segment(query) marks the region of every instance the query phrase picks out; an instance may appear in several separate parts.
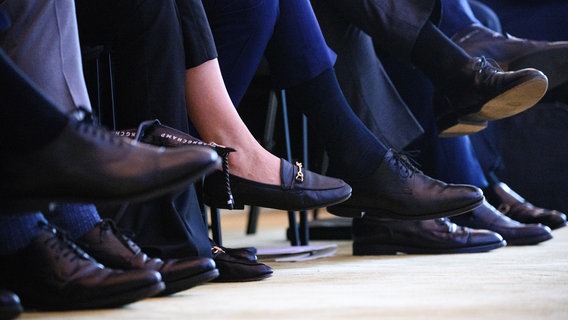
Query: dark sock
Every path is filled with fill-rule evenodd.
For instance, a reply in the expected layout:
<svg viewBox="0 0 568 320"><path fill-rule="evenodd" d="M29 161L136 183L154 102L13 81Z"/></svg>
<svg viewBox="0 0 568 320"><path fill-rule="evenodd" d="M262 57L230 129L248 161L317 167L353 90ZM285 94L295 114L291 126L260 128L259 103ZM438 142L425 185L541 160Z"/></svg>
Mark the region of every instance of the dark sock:
<svg viewBox="0 0 568 320"><path fill-rule="evenodd" d="M39 223L48 223L40 212L35 213L8 215L0 215L0 255L12 254L28 246L35 237L39 234L40 230Z"/></svg>
<svg viewBox="0 0 568 320"><path fill-rule="evenodd" d="M318 76L305 82L286 90L287 96L290 101L291 108L296 108L307 115L309 127L313 127L320 140L324 142L326 150L330 159L330 169L329 174L338 177L356 179L373 173L380 164L385 154L387 149L365 126L354 113L345 98L339 86L333 69L328 69Z"/></svg>
<svg viewBox="0 0 568 320"><path fill-rule="evenodd" d="M94 204L58 204L47 215L50 222L66 231L71 239L75 240L81 237L94 228L97 223L102 221Z"/></svg>
<svg viewBox="0 0 568 320"><path fill-rule="evenodd" d="M0 145L7 150L16 151L27 151L36 149L52 141L61 131L67 123L68 119L44 96L40 92L30 79L26 77L4 52L0 49L0 99L3 105L0 109Z"/></svg>
<svg viewBox="0 0 568 320"><path fill-rule="evenodd" d="M414 65L424 72L428 77L436 86L440 85L444 86L455 81L469 81L471 78L471 71L463 68L466 67L471 58L465 51L455 44L448 38L431 22L427 22L420 33L413 49L411 58Z"/></svg>

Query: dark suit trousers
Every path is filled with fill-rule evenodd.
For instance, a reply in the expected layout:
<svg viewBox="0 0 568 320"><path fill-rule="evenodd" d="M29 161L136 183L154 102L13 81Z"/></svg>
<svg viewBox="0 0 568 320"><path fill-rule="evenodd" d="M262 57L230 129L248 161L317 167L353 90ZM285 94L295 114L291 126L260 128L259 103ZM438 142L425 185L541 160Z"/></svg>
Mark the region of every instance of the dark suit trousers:
<svg viewBox="0 0 568 320"><path fill-rule="evenodd" d="M159 1L145 0L76 0L80 37L83 45L104 45L111 50L114 70L116 107L115 115L118 129L136 127L144 120L159 119L162 123L187 132L189 127L185 102L185 68L194 66L216 57L215 48L200 0ZM150 255L166 258L201 255L210 256L210 246L207 230L193 185L186 190L142 203L129 204L119 208L101 208L101 214L115 218L121 227L134 233L134 240Z"/></svg>

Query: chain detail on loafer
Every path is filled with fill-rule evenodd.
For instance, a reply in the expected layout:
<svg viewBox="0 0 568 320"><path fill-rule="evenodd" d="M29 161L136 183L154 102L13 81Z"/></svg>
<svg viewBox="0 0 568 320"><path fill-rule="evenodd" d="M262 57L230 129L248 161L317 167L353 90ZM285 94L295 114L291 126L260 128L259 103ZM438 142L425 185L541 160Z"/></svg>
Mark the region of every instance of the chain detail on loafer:
<svg viewBox="0 0 568 320"><path fill-rule="evenodd" d="M503 247L507 244L500 235L494 232L486 230L476 230L459 226L450 222L448 218L443 218L420 221L403 221L397 220L364 218L353 220L353 255L388 255L400 253L415 254L436 254L485 252Z"/></svg>
<svg viewBox="0 0 568 320"><path fill-rule="evenodd" d="M350 199L337 205L327 208L330 213L340 216L359 218L365 216L406 220L424 220L445 217L455 215L469 211L482 204L483 194L481 190L473 186L448 184L425 175L411 164L407 157L390 149L385 155L381 164L373 174L361 180L347 180L354 190Z"/></svg>
<svg viewBox="0 0 568 320"><path fill-rule="evenodd" d="M317 174L305 169L298 165L294 165L281 158L281 185L275 185L265 184L230 175L231 188L235 202L234 209L243 209L245 205L252 205L283 210L308 210L327 206L342 202L349 198L351 194L351 187L342 180ZM230 209L227 205L222 193L225 181L225 177L218 171L205 178L204 187L204 201L208 206L225 209Z"/></svg>
<svg viewBox="0 0 568 320"><path fill-rule="evenodd" d="M128 237L119 231L115 224L110 220L102 220L95 227L78 241L82 248L99 262L108 267L119 269L128 270L144 269L159 271L167 288L159 295L167 295L182 291L210 281L217 277L219 273L213 260L209 258L195 257L191 257L180 259L169 259L151 258L146 255L139 246Z"/></svg>

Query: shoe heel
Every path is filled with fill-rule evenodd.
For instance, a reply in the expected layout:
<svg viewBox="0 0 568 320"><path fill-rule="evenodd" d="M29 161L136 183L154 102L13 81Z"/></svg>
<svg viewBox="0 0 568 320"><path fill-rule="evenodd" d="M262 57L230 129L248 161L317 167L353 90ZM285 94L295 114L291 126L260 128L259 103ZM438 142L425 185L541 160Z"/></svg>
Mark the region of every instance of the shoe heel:
<svg viewBox="0 0 568 320"><path fill-rule="evenodd" d="M365 213L363 210L355 208L336 205L337 206L331 206L326 208L328 212L337 216L352 218L361 218L363 217Z"/></svg>
<svg viewBox="0 0 568 320"><path fill-rule="evenodd" d="M459 117L454 114L447 114L440 117L437 121L438 132L439 137L455 137L467 135L475 133L484 130L487 126L487 121L482 121L470 120L465 116Z"/></svg>

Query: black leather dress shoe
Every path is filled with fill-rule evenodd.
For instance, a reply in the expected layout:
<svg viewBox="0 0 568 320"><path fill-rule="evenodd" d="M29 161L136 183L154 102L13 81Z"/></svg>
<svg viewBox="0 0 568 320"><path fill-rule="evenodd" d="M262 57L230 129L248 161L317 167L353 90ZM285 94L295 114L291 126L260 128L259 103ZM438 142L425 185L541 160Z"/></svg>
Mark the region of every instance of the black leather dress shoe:
<svg viewBox="0 0 568 320"><path fill-rule="evenodd" d="M47 208L52 201L71 203L75 202L106 203L140 200L162 194L192 182L215 169L219 162L219 158L216 152L207 147L193 146L166 150L120 138L103 129L95 127L87 122L70 119L68 124L54 141L40 149L25 153L11 152L2 156L0 170L0 199L3 205L0 210L11 213L42 210Z"/></svg>
<svg viewBox="0 0 568 320"><path fill-rule="evenodd" d="M19 316L23 311L23 309L18 296L12 292L7 291L0 288L0 320L10 320L15 318Z"/></svg>
<svg viewBox="0 0 568 320"><path fill-rule="evenodd" d="M373 174L363 180L347 180L354 190L350 199L337 205L327 208L330 213L340 216L360 218L366 216L404 220L424 220L450 216L460 214L480 206L484 198L481 190L473 186L448 184L431 178L425 175L413 166L406 157L390 150L386 154L381 164Z"/></svg>
<svg viewBox="0 0 568 320"><path fill-rule="evenodd" d="M204 201L209 207L228 209L243 209L245 205L249 205L284 210L310 210L339 203L348 199L351 194L351 187L343 181L339 179L323 176L302 168L300 163L293 164L281 158L281 185L269 185L241 178L233 175L229 175L230 189L234 198L234 206L228 205L231 200L226 197L227 176L218 171L206 177L204 184Z"/></svg>
<svg viewBox="0 0 568 320"><path fill-rule="evenodd" d="M450 218L453 222L459 225L477 229L487 229L498 233L506 240L508 245L533 245L553 238L550 228L539 224L524 224L509 218L498 211L488 203L484 201L484 204L471 212Z"/></svg>
<svg viewBox="0 0 568 320"><path fill-rule="evenodd" d="M112 221L108 220L104 220L95 226L95 228L79 239L77 243L89 254L99 262L107 267L126 270L134 270L138 269L153 270L160 273L166 286L165 290L159 293L162 295L167 295L182 291L210 281L218 276L219 272L216 268L213 260L209 258L193 257L189 257L181 259L168 259L164 260L157 258L150 258L143 252L140 247L129 238L118 230Z"/></svg>
<svg viewBox="0 0 568 320"><path fill-rule="evenodd" d="M436 95L436 113L439 135L443 137L458 136L473 133L485 129L487 121L501 119L515 115L535 105L546 93L548 82L546 76L538 70L529 68L516 71L503 71L496 63L492 63L484 58L484 57L472 59L464 69L471 70L473 78L469 83L453 83Z"/></svg>
<svg viewBox="0 0 568 320"><path fill-rule="evenodd" d="M476 230L459 226L450 222L447 218L443 218L421 221L407 221L367 218L353 220L353 255L388 255L400 253L415 254L440 254L485 252L503 247L507 244L499 234L486 230Z"/></svg>
<svg viewBox="0 0 568 320"><path fill-rule="evenodd" d="M556 88L564 83L568 82L568 41L559 41L555 42L541 41L537 41L517 38L510 35L503 35L483 26L474 24L469 26L452 36L452 40L472 56L484 56L496 60L500 67L506 70L518 70L526 68L533 68L542 71L547 77L549 81L549 90Z"/></svg>
<svg viewBox="0 0 568 320"><path fill-rule="evenodd" d="M61 310L68 310L102 308L116 307L135 302L148 297L154 296L165 288L159 273L151 270L134 270L126 271L107 268L98 263L58 231L48 226L40 226L41 230L37 237L25 248L17 253L0 257L0 287L13 291L21 298L23 305L26 309Z"/></svg>
<svg viewBox="0 0 568 320"><path fill-rule="evenodd" d="M558 211L536 207L528 202L505 184L501 182L494 185L485 192L487 200L501 212L512 219L513 219L522 223L535 224L539 223L547 226L554 230L563 227L567 225L567 219L566 214Z"/></svg>
<svg viewBox="0 0 568 320"><path fill-rule="evenodd" d="M252 260L238 256L232 256L220 247L214 246L212 249L212 255L220 274L217 278L211 282L244 282L261 280L272 276L273 270L268 266L255 260Z"/></svg>

